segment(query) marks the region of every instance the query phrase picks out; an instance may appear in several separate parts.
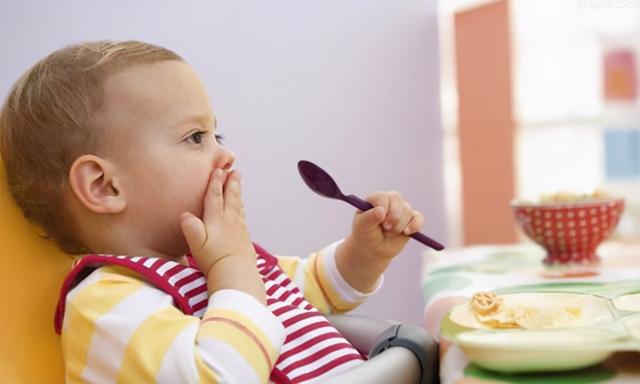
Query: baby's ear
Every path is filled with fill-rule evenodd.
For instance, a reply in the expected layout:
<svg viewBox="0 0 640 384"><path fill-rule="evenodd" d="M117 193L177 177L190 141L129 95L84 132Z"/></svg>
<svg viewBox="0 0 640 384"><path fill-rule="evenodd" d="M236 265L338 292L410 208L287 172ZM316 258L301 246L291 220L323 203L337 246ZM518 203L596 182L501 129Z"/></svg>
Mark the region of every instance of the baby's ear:
<svg viewBox="0 0 640 384"><path fill-rule="evenodd" d="M112 164L103 158L93 155L82 155L75 160L70 169L69 174L69 179L70 185L77 199L88 209L97 213L118 213L123 211L126 206L126 199L115 176Z"/></svg>

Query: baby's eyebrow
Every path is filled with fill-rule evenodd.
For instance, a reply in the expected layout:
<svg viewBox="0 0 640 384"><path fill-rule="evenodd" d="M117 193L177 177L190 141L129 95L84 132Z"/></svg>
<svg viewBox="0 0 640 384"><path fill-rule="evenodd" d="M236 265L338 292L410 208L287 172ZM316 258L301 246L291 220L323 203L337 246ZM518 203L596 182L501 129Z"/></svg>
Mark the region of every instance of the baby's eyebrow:
<svg viewBox="0 0 640 384"><path fill-rule="evenodd" d="M204 127L212 127L214 131L217 129L217 121L214 115L193 114L182 122L179 126L181 126L190 123L196 123Z"/></svg>

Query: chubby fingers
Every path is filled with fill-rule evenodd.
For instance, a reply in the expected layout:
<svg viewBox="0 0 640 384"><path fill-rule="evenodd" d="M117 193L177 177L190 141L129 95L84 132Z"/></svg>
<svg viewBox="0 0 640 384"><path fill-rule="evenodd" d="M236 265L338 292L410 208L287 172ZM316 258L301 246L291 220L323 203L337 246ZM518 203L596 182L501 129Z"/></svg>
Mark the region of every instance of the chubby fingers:
<svg viewBox="0 0 640 384"><path fill-rule="evenodd" d="M401 194L394 191L388 192L378 192L371 195L366 199L375 207L381 207L385 209L386 214L384 219L380 225L388 233L409 235L420 230L424 222L424 218L420 212L416 211L409 205Z"/></svg>
<svg viewBox="0 0 640 384"><path fill-rule="evenodd" d="M224 212L224 185L227 178L226 172L218 168L212 171L210 177L204 200L204 210L203 217L205 221L212 219L220 215Z"/></svg>
<svg viewBox="0 0 640 384"><path fill-rule="evenodd" d="M412 218L402 232L406 235L410 235L419 231L420 231L424 223L424 216L418 211L413 210L413 213Z"/></svg>
<svg viewBox="0 0 640 384"><path fill-rule="evenodd" d="M233 170L228 174L226 182L224 188L224 206L225 210L232 210L239 214L244 215L244 211L243 204L241 197L241 174L237 171Z"/></svg>

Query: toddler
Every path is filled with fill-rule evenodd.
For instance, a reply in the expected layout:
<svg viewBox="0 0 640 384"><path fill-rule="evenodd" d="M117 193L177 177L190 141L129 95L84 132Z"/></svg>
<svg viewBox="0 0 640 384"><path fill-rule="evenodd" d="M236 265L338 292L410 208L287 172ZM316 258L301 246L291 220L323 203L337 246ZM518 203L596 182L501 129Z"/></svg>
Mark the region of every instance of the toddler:
<svg viewBox="0 0 640 384"><path fill-rule="evenodd" d="M396 192L376 192L366 199L376 208L355 214L350 235L306 258L273 256L250 240L243 211L240 174L233 169L234 155L222 142L205 88L191 67L176 52L146 43L97 41L74 45L54 52L31 67L13 86L0 114L0 149L11 193L26 217L42 227L64 251L80 256L63 284L55 319L56 330L61 336L67 382L260 383L298 383L318 381L359 365L365 358L333 328L323 315L351 310L381 286L383 270L405 245L409 234L419 231L424 219Z"/></svg>

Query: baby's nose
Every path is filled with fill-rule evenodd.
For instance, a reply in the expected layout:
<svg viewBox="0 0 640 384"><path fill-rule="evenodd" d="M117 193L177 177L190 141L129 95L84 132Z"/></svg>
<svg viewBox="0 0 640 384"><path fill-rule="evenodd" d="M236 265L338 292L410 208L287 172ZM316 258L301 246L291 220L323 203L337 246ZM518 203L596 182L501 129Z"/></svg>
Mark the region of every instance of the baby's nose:
<svg viewBox="0 0 640 384"><path fill-rule="evenodd" d="M232 168L235 161L235 155L230 150L225 148L224 153L212 162L212 166L215 168L221 168L224 170L229 170Z"/></svg>

